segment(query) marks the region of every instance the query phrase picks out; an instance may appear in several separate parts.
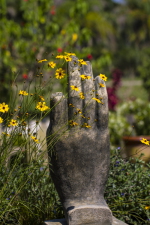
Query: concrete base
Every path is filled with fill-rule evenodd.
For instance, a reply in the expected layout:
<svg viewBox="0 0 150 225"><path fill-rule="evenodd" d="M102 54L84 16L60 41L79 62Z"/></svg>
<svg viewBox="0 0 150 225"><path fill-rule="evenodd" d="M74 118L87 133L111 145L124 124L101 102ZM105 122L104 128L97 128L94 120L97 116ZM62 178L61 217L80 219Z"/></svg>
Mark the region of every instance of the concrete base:
<svg viewBox="0 0 150 225"><path fill-rule="evenodd" d="M65 219L56 219L52 220L46 221L42 224L45 225L68 225ZM112 225L129 225L119 220L114 217L113 216L113 221Z"/></svg>

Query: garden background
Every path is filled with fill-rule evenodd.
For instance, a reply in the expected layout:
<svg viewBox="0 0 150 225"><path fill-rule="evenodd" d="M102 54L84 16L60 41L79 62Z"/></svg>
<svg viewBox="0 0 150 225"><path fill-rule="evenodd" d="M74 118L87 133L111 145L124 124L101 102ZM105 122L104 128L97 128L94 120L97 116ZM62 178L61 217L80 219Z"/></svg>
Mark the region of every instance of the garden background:
<svg viewBox="0 0 150 225"><path fill-rule="evenodd" d="M129 163L129 161L120 157L121 140L124 135L150 135L150 81L149 77L150 65L149 61L150 55L150 0L126 0L122 1L102 0L77 0L73 1L69 0L19 0L1 0L0 17L0 92L0 103L4 103L8 104L12 96L15 96L15 91L26 89L30 86L31 92L35 92L35 87L32 83L34 77L41 79L37 83L48 82L53 73L45 63L39 64L38 61L44 59L55 59L57 54L64 54L64 52L73 52L80 58L91 62L94 76L105 74L108 78L107 87L110 113L109 124L111 144L111 165L110 176L106 190L106 199L113 213L117 218L121 219L129 224L149 224L150 218L150 197L149 173L150 165L148 162L145 166L139 158L135 164ZM13 158L12 165L5 169L3 163L7 157L1 157L1 172L0 185L2 189L1 196L0 222L3 224L41 224L43 220L63 217L62 207L52 182L50 180L45 159L42 154L34 160L29 160L26 166L20 162L24 156L20 156ZM66 92L67 79L65 78L59 81L54 80L37 94L44 96L48 105L51 92L61 91ZM35 112L34 102L26 113L30 114L32 119L39 119L41 115ZM25 140L20 138L15 145L18 145ZM1 156L7 147L1 146ZM41 149L46 150L44 141ZM42 119L47 118L47 114L44 114ZM20 104L17 96L17 104ZM128 116L132 113L132 118Z"/></svg>

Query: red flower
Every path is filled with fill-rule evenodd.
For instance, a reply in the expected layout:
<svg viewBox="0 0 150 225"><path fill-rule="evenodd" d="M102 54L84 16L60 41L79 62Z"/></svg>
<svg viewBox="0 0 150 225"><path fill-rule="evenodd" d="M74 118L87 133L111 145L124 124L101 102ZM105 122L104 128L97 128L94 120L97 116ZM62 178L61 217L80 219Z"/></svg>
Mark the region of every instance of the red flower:
<svg viewBox="0 0 150 225"><path fill-rule="evenodd" d="M119 100L116 94L116 89L115 89L112 87L107 87L108 99L109 110L115 111L115 108L117 104L119 101Z"/></svg>
<svg viewBox="0 0 150 225"><path fill-rule="evenodd" d="M53 15L57 14L56 13L55 8L55 6L52 6L51 11L50 9L50 14Z"/></svg>
<svg viewBox="0 0 150 225"><path fill-rule="evenodd" d="M93 56L90 54L88 54L87 57L90 61L91 60L93 59Z"/></svg>
<svg viewBox="0 0 150 225"><path fill-rule="evenodd" d="M57 51L60 53L63 51L62 48L58 48Z"/></svg>
<svg viewBox="0 0 150 225"><path fill-rule="evenodd" d="M23 79L28 79L28 75L26 74L24 74L22 75Z"/></svg>

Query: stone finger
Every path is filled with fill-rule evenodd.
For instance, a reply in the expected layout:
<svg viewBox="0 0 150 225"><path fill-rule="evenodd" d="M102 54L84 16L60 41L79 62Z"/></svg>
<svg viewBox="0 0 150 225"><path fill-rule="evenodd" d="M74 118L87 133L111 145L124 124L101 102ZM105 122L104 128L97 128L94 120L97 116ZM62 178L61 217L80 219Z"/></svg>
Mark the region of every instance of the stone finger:
<svg viewBox="0 0 150 225"><path fill-rule="evenodd" d="M109 114L108 105L108 98L106 86L104 81L98 76L95 79L95 90L96 98L100 100L99 104L97 101L96 108L96 116L97 114L96 118L97 120L96 124L97 122L97 127L102 130L106 129L108 126L108 119L109 115L108 112Z"/></svg>
<svg viewBox="0 0 150 225"><path fill-rule="evenodd" d="M80 72L80 68L78 60L78 58L74 56L72 56L72 61L68 63L68 120L71 121L77 122L80 126L81 122L81 117L83 100L80 95L82 92L81 81Z"/></svg>
<svg viewBox="0 0 150 225"><path fill-rule="evenodd" d="M91 66L90 62L86 61L87 65L82 65L81 71L81 75L85 75L85 80L84 78L82 79L81 77L82 88L84 96L85 96L83 108L85 118L85 122L89 124L89 125L93 125L93 123L95 119L95 110L96 102L91 98L95 97L95 88L93 80L92 66Z"/></svg>
<svg viewBox="0 0 150 225"><path fill-rule="evenodd" d="M50 125L53 130L53 131L57 131L62 129L68 127L68 111L67 100L62 93L63 92L57 92L51 96L50 103L51 110L50 115Z"/></svg>

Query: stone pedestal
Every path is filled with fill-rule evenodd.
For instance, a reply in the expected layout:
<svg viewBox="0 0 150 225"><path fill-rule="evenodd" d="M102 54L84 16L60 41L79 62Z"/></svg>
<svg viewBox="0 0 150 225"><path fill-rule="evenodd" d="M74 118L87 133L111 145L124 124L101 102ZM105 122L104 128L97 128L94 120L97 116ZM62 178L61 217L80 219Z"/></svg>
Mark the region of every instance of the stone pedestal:
<svg viewBox="0 0 150 225"><path fill-rule="evenodd" d="M65 219L57 219L53 220L45 221L43 225L68 225ZM113 216L113 221L111 225L129 225L119 220L114 217ZM106 224L101 224L104 225Z"/></svg>

